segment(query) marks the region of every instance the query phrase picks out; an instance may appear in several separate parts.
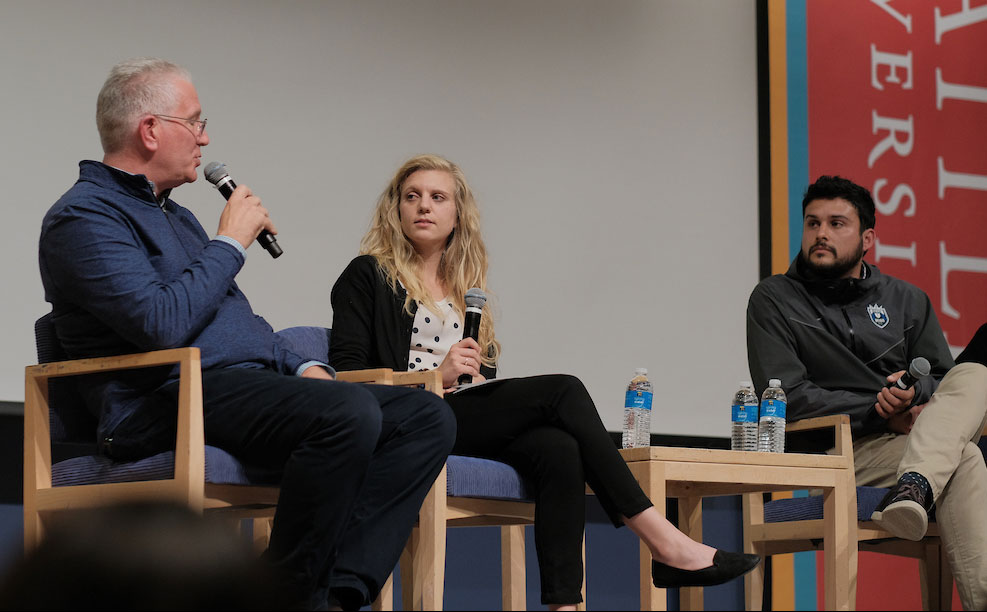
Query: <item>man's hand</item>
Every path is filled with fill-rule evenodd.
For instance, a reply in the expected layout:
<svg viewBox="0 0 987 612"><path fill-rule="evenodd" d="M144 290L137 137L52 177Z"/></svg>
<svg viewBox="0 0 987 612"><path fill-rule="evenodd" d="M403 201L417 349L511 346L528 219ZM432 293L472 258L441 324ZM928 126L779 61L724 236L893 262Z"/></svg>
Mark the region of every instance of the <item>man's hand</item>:
<svg viewBox="0 0 987 612"><path fill-rule="evenodd" d="M261 204L261 200L245 185L239 185L230 197L221 215L217 234L235 239L246 249L251 245L263 229L273 234L278 234L266 210Z"/></svg>
<svg viewBox="0 0 987 612"><path fill-rule="evenodd" d="M315 365L306 369L301 375L301 377L326 380L335 380L323 366Z"/></svg>
<svg viewBox="0 0 987 612"><path fill-rule="evenodd" d="M888 388L884 388L878 393L875 408L878 414L885 419L889 419L895 415L908 409L915 397L915 391L914 387L903 390L895 386ZM905 373L905 369L887 376L888 382L895 382Z"/></svg>
<svg viewBox="0 0 987 612"><path fill-rule="evenodd" d="M906 435L910 432L916 420L926 405L927 404L915 405L910 409L897 413L888 419L888 428L893 432Z"/></svg>

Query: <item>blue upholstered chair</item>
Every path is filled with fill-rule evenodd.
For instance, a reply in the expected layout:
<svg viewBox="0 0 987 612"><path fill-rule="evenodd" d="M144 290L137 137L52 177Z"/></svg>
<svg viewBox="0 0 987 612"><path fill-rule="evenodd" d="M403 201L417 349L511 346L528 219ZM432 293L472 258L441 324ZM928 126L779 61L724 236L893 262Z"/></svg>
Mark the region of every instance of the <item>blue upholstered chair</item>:
<svg viewBox="0 0 987 612"><path fill-rule="evenodd" d="M940 545L938 528L935 522L930 522L928 534L922 541L914 542L895 538L870 520L871 513L887 492L886 488L856 487L857 495L849 510L857 519L851 523L851 532L839 545L853 545L853 548L919 559L922 588L923 608L927 610L950 610L952 605L952 576ZM765 556L821 549L823 544L823 496L814 496L774 500L764 503L762 494L744 495L745 550ZM788 424L787 430L791 433L816 429L834 429L834 453L849 456L852 475L852 443L848 417L844 414L805 420ZM761 610L763 590L763 564L745 578L747 598L746 610ZM852 554L850 603L855 603L857 555Z"/></svg>
<svg viewBox="0 0 987 612"><path fill-rule="evenodd" d="M39 365L26 367L24 508L25 550L31 550L43 538L46 519L62 511L125 501L157 499L181 502L202 511L224 511L232 518L273 516L278 497L280 473L243 464L223 450L204 444L199 356L198 348L184 348L112 357L68 361L56 337L49 314L37 320L35 327ZM179 364L181 374L176 449L133 462L115 462L97 453L96 420L86 409L76 391L73 376L145 367L166 366Z"/></svg>
<svg viewBox="0 0 987 612"><path fill-rule="evenodd" d="M50 314L40 318L35 325L39 365L26 367L25 412L24 513L25 551L33 548L43 539L47 519L60 512L118 502L153 499L175 501L205 512L221 512L233 519L264 519L261 524L269 525L278 500L280 472L243 464L224 450L204 444L199 349L183 348L111 357L69 361L56 337ZM97 453L97 422L84 405L75 388L74 376L177 364L181 367L176 448L138 461L116 462ZM375 373L389 379L390 371L374 370L361 373L366 378L373 378ZM266 547L267 531L254 532L259 547ZM327 347L326 331L322 329L322 346ZM306 341L318 344L318 337ZM295 340L304 340L304 333Z"/></svg>

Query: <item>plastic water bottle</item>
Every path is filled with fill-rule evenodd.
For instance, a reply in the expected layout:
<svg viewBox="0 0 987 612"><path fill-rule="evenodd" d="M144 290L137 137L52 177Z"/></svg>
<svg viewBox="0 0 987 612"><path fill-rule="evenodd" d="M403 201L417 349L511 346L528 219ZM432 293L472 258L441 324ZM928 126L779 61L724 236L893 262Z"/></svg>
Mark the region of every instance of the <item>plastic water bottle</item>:
<svg viewBox="0 0 987 612"><path fill-rule="evenodd" d="M652 385L647 376L647 370L643 368L635 369L635 375L628 385L625 397L624 424L622 440L622 448L650 447L650 422L653 394Z"/></svg>
<svg viewBox="0 0 987 612"><path fill-rule="evenodd" d="M779 379L770 379L769 386L762 395L758 431L758 451L784 453L787 399Z"/></svg>
<svg viewBox="0 0 987 612"><path fill-rule="evenodd" d="M753 385L750 381L743 381L733 400L732 409L732 423L731 450L758 451L758 399L754 390Z"/></svg>

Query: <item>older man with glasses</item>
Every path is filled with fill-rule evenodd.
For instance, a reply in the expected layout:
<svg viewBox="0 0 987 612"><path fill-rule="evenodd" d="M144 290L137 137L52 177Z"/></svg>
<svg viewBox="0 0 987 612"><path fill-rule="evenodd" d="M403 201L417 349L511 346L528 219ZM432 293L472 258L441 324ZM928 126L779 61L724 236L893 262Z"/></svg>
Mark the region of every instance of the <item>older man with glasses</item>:
<svg viewBox="0 0 987 612"><path fill-rule="evenodd" d="M210 143L199 99L188 72L169 62L148 57L115 65L97 98L97 124L104 152L103 162L81 161L79 181L49 209L42 226L39 262L47 301L51 302L56 333L72 359L184 346L200 347L206 442L224 449L247 464L282 471L281 494L266 558L276 570L285 591L284 608L358 608L374 599L396 563L423 500L453 444L456 424L445 402L426 391L335 382L331 368L293 353L254 312L233 279L245 263L246 251L262 230L277 233L268 213L248 187L240 185L227 200L215 238L210 239L192 214L169 198L173 188L195 181L203 147ZM115 460L135 460L174 447L177 372L146 369L123 375L85 380L81 390L91 411L98 416L100 450Z"/></svg>

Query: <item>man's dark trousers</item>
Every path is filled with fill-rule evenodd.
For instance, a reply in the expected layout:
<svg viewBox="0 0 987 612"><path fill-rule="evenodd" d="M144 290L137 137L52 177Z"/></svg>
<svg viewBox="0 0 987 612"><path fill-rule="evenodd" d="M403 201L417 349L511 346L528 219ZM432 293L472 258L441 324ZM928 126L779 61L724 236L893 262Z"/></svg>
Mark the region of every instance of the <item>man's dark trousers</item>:
<svg viewBox="0 0 987 612"><path fill-rule="evenodd" d="M283 469L279 501L266 558L279 573L289 589L298 595L302 607L325 608L327 587L358 590L365 604L375 598L394 566L416 520L422 502L454 444L456 423L448 404L433 393L415 389L319 380L282 375L267 369L227 368L202 372L205 436L208 444L222 448L250 467ZM178 382L165 386L158 396L161 400L136 413L114 431L114 447L122 452L126 440L140 439L144 451L174 441L174 411Z"/></svg>

